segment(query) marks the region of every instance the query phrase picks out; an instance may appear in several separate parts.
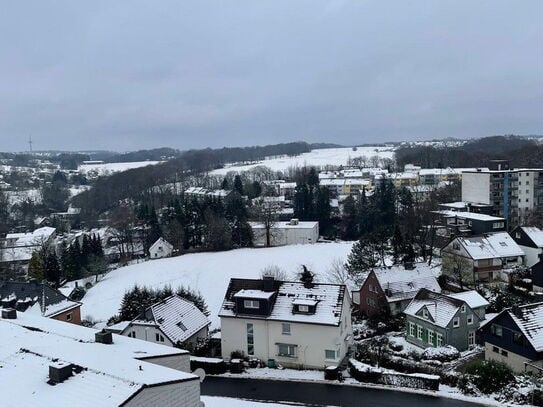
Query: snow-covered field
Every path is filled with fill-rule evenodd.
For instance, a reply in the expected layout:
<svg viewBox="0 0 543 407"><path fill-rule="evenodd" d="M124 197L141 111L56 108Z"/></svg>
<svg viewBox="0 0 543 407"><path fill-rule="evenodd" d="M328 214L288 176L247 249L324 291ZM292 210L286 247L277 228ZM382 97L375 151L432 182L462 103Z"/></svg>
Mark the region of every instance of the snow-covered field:
<svg viewBox="0 0 543 407"><path fill-rule="evenodd" d="M259 278L263 268L274 264L292 277L301 270L301 265L305 265L316 274L317 281L326 282L326 272L335 258L345 260L352 246L350 242L340 243L324 243L309 245L301 245L256 249L241 249L223 252L190 254L172 258L149 261L116 269L108 274L97 284L89 290L83 299L82 313L84 318L90 317L97 322L106 321L117 312L124 292L135 284L157 288L170 284L173 288L182 285L199 290L207 302L213 327L219 327L218 314L230 277L249 278Z"/></svg>
<svg viewBox="0 0 543 407"><path fill-rule="evenodd" d="M109 175L113 173L146 166L151 165L155 165L161 163L161 161L143 161L141 162L130 162L112 163L90 164L83 164L78 167L78 171L83 174L86 174L90 172L96 172L100 176Z"/></svg>
<svg viewBox="0 0 543 407"><path fill-rule="evenodd" d="M251 165L230 166L212 171L211 175L223 175L230 171L245 171L260 165L264 165L275 171L283 171L290 167L315 166L338 165L346 165L349 159L352 158L364 156L368 158L375 156L382 158L393 158L394 154L394 148L390 147L358 147L356 152L351 148L341 148L319 149L293 157L284 156L279 158L270 158Z"/></svg>

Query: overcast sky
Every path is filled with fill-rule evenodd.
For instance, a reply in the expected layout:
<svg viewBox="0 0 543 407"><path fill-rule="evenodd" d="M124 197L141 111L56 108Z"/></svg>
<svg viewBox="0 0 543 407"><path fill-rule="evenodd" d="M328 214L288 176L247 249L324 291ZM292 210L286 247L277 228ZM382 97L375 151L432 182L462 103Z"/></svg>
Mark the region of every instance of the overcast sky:
<svg viewBox="0 0 543 407"><path fill-rule="evenodd" d="M121 151L167 146L179 149L277 143L299 140L348 144L451 137L473 137L496 134L543 134L543 1L454 1L274 0L214 1L198 0L16 1L2 0L0 18L0 151L21 151L28 148L27 141L31 134L35 149L111 149Z"/></svg>

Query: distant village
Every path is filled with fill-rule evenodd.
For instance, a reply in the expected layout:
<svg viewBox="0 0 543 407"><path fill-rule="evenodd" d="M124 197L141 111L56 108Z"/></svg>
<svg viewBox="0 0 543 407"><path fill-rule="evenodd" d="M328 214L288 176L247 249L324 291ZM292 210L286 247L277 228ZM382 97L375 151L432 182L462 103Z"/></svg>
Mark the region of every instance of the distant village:
<svg viewBox="0 0 543 407"><path fill-rule="evenodd" d="M94 187L94 183L110 174L100 169L101 162L81 162L78 169L65 169L44 159L34 161L34 166L0 165L0 192L5 206L0 251L0 288L2 340L0 364L14 386L42 380L55 388L43 396L76 403L77 389L95 389L98 397L123 405L166 405L199 406L200 382L196 375L252 374L258 377L258 370L322 370L323 380L360 382L437 391L441 383L469 396L496 394L520 403L539 396L527 375L540 376L543 367L543 168L512 168L507 160L491 160L480 168L426 168L408 163L398 172L388 159L360 157L344 165L271 171L258 167L246 173L202 174L152 188L140 200L123 202L119 209L102 212L93 223L86 218L88 209L72 198ZM257 250L295 245L325 245L339 241L355 241L350 254L324 279L303 264L294 278L272 268L262 271L260 278L230 278L218 315L220 326L212 326L205 298L190 289L127 287L119 313L99 325L82 317L81 299L113 270L131 264L180 256L248 247ZM74 388L64 391L63 382L74 382ZM505 393L506 386L513 386L519 394ZM13 396L16 403L31 402Z"/></svg>

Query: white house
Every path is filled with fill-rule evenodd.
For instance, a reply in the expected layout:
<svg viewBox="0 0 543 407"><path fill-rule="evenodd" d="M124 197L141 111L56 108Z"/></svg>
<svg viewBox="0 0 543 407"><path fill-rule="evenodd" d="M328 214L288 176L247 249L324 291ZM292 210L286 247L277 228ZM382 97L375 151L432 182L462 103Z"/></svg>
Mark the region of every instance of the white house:
<svg viewBox="0 0 543 407"><path fill-rule="evenodd" d="M525 254L525 264L530 268L540 261L543 253L543 230L536 227L517 227L511 232L511 236L524 252Z"/></svg>
<svg viewBox="0 0 543 407"><path fill-rule="evenodd" d="M347 354L352 340L351 311L351 300L345 285L278 281L271 278L265 278L261 280L239 279L231 279L219 314L221 321L221 341L223 358L229 359L233 351L242 351L246 355L266 361L273 358L276 363L289 367L322 369L326 367L339 364Z"/></svg>
<svg viewBox="0 0 543 407"><path fill-rule="evenodd" d="M162 237L160 237L149 249L150 259L157 259L166 257L170 257L173 251L173 245L171 244Z"/></svg>
<svg viewBox="0 0 543 407"><path fill-rule="evenodd" d="M485 234L480 236L462 237L458 237L453 240L442 250L443 266L443 273L456 280L460 274L465 282L471 282L476 281L487 282L498 280L503 281L508 281L507 271L515 267L523 264L524 258L524 252L508 233L504 232L496 232L498 233Z"/></svg>
<svg viewBox="0 0 543 407"><path fill-rule="evenodd" d="M176 295L173 295L149 307L139 316L124 326L120 333L122 335L170 346L173 346L184 343L197 344L199 340L205 339L208 335L210 322L206 315L201 312L193 303L182 298Z"/></svg>
<svg viewBox="0 0 543 407"><path fill-rule="evenodd" d="M171 407L201 407L199 378L187 371L190 362L188 352L171 348L28 314L4 310L0 322L0 391L2 395L2 405L64 405L139 406L153 405Z"/></svg>
<svg viewBox="0 0 543 407"><path fill-rule="evenodd" d="M316 243L319 237L319 225L317 221L300 221L297 219L291 219L290 221L282 222L275 222L269 231L270 235L270 246L278 246L300 244L311 244ZM266 246L267 242L267 235L268 231L263 223L255 222L250 223L253 234L253 242L255 246Z"/></svg>

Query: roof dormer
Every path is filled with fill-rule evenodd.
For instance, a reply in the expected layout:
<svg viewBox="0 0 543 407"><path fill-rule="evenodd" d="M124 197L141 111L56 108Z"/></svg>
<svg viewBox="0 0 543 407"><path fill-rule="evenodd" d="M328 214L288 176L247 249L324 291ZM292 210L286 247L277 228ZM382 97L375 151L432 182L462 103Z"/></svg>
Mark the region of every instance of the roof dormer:
<svg viewBox="0 0 543 407"><path fill-rule="evenodd" d="M257 315L269 315L273 298L276 293L273 291L253 290L243 289L234 294L233 297L235 304L236 313L240 314Z"/></svg>
<svg viewBox="0 0 543 407"><path fill-rule="evenodd" d="M293 304L292 313L295 314L306 314L311 315L316 313L316 309L317 307L318 301L309 299L295 299L292 304Z"/></svg>

